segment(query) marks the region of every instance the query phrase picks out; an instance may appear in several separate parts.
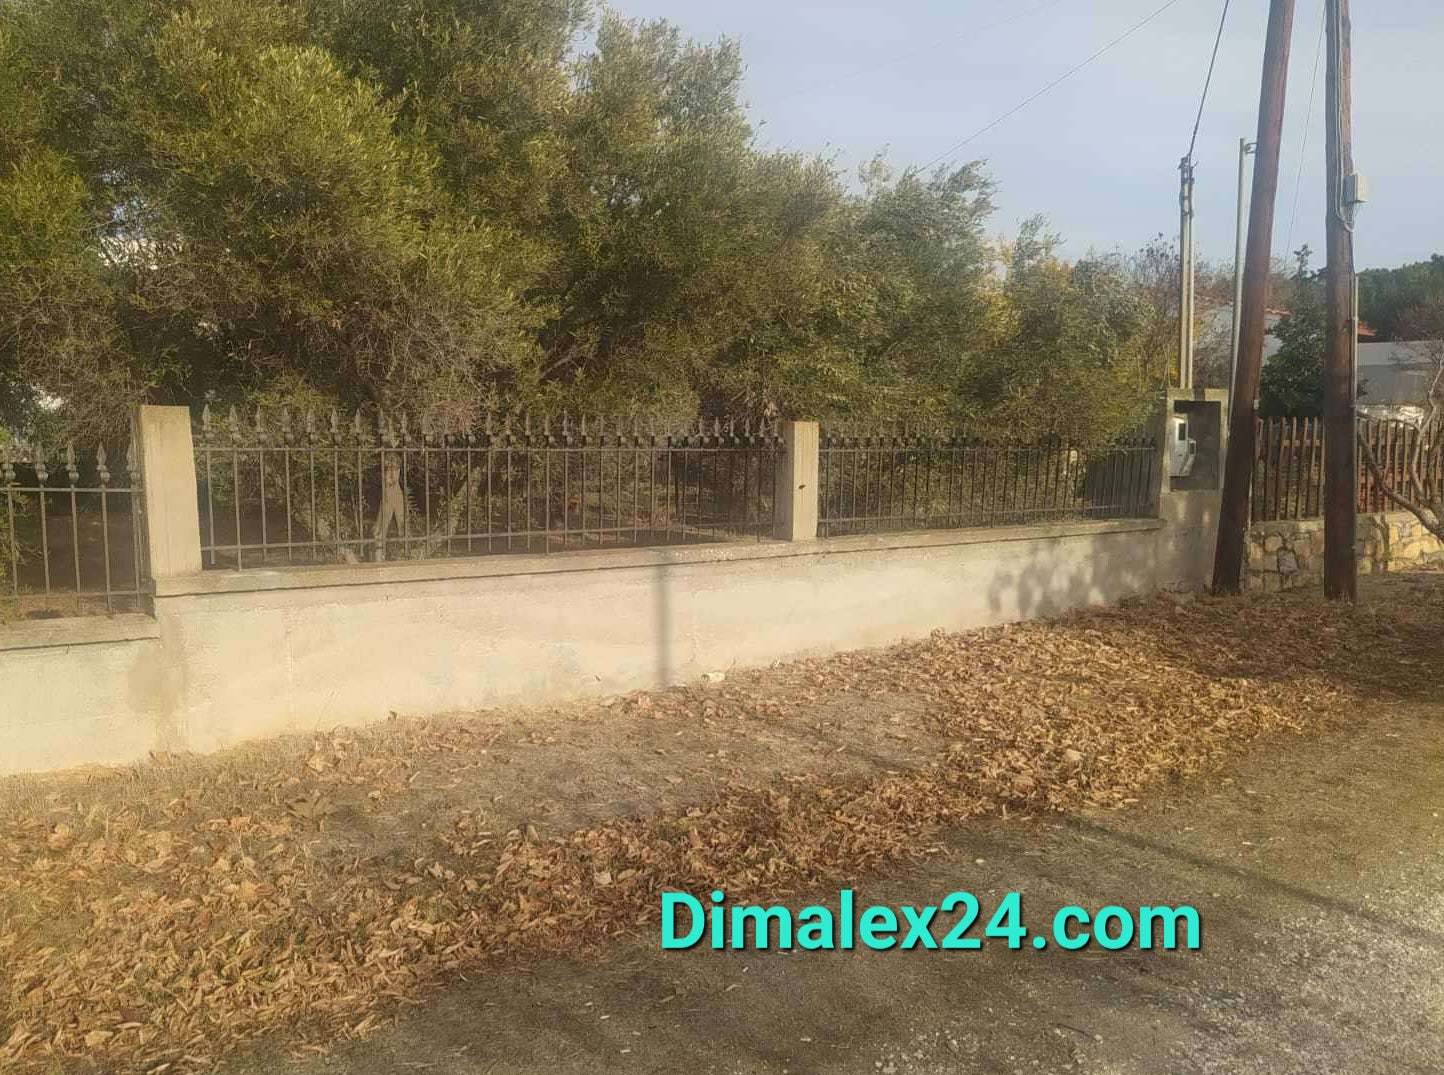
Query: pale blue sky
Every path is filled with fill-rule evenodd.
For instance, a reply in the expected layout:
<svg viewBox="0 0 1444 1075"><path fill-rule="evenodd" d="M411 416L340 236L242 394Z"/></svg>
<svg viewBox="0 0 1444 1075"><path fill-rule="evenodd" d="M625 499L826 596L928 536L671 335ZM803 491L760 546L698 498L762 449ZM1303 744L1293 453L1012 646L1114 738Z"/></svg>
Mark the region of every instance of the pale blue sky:
<svg viewBox="0 0 1444 1075"><path fill-rule="evenodd" d="M927 162L1006 111L1160 6L1157 0L610 0L627 17L668 17L695 38L736 37L748 65L745 93L765 146L837 154L849 173L881 147L896 166ZM1185 153L1220 13L1222 0L1184 0L1126 42L965 149L957 159L984 158L1001 186L997 230L1009 230L1033 212L1046 212L1072 252L1136 248L1157 232L1177 233L1177 163ZM1441 0L1355 0L1356 167L1369 178L1371 201L1358 220L1357 255L1361 267L1399 264L1444 252L1444 16ZM1268 0L1234 0L1197 149L1197 230L1203 255L1232 259L1238 138L1254 134ZM1298 0L1274 253L1285 252L1324 0ZM1323 70L1321 63L1293 244L1323 250Z"/></svg>

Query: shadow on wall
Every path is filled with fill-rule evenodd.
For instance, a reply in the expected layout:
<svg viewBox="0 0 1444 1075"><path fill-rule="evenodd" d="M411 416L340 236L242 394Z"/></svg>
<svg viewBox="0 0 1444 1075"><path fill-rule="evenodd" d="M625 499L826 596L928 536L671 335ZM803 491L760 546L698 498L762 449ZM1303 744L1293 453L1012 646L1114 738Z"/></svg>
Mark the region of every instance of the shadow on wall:
<svg viewBox="0 0 1444 1075"><path fill-rule="evenodd" d="M850 538L816 542L798 556L766 560L750 568L717 567L736 582L702 578L682 564L658 564L648 568L636 609L606 608L604 615L645 615L647 653L632 653L647 687L672 685L702 672L699 661L713 667L748 666L923 638L936 629L966 630L1057 615L1077 608L1110 604L1158 589L1159 530L1145 523L1137 529L1062 537L1006 538L887 550L850 547ZM772 619L750 625L746 612L758 600L769 601Z"/></svg>
<svg viewBox="0 0 1444 1075"><path fill-rule="evenodd" d="M1054 616L1073 609L1098 604L1111 604L1126 597L1154 592L1158 587L1157 531L1143 531L1135 533L1095 536L1085 542L1078 538L1026 543L1027 553L996 570L988 586L988 605L995 621L1024 620Z"/></svg>

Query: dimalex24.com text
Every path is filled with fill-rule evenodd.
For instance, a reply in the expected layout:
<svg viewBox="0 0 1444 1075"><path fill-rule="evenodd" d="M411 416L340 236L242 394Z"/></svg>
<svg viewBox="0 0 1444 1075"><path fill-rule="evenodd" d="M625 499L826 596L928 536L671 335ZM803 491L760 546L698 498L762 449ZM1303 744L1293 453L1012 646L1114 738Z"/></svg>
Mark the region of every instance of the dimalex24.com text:
<svg viewBox="0 0 1444 1075"><path fill-rule="evenodd" d="M714 891L704 900L685 893L665 893L662 898L662 948L687 950L705 942L713 949L849 950L860 947L876 950L900 949L977 950L988 940L1016 949L1057 947L1070 951L1093 947L1109 950L1198 949L1201 942L1201 919L1192 906L1109 906L1090 912L1076 905L1057 909L1041 932L1032 932L1025 926L1020 892L1010 892L987 914L974 894L962 891L951 892L936 904L894 907L874 905L858 909L853 890L840 890L836 908L811 904L795 912L786 906L727 905L724 892Z"/></svg>

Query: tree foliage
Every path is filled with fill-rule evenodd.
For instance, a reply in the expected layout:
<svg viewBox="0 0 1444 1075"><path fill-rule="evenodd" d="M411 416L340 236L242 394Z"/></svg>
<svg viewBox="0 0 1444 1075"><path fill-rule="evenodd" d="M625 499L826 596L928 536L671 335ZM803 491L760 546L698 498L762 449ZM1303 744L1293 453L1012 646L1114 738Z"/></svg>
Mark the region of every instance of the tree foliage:
<svg viewBox="0 0 1444 1075"><path fill-rule="evenodd" d="M1381 341L1408 340L1410 336L1407 320L1412 311L1444 298L1444 255L1436 254L1430 260L1406 265L1393 269L1372 269L1359 273L1360 318L1374 329Z"/></svg>
<svg viewBox="0 0 1444 1075"><path fill-rule="evenodd" d="M698 45L664 22L631 22L592 10L586 0L509 0L504 5L422 0L0 0L0 417L16 423L45 410L77 425L114 421L130 402L298 398L468 414L504 398L513 405L927 417L1016 432L1068 425L1080 436L1107 437L1129 426L1163 376L1159 309L1140 295L1133 267L1114 257L1066 264L1038 222L1007 243L989 239L994 186L980 165L895 173L877 159L851 184L828 159L759 149L741 98L742 58L734 41Z"/></svg>
<svg viewBox="0 0 1444 1075"><path fill-rule="evenodd" d="M1318 275L1309 270L1311 252L1307 246L1297 253L1297 266L1291 290L1292 304L1289 312L1280 319L1273 332L1280 342L1280 350L1262 368L1259 386L1259 411L1262 417L1320 417L1323 412L1324 390L1324 359L1327 329L1324 297Z"/></svg>
<svg viewBox="0 0 1444 1075"><path fill-rule="evenodd" d="M1143 419L1149 394L1159 386L1162 373L1158 353L1148 348L1153 312L1144 294L1134 285L1121 259L1092 257L1069 265L1057 256L1058 237L1047 232L1041 217L1026 222L1015 242L1003 249L1008 271L1001 289L1000 328L985 360L963 370L955 395L975 408L977 418L996 431L1050 429L1085 439L1134 427Z"/></svg>

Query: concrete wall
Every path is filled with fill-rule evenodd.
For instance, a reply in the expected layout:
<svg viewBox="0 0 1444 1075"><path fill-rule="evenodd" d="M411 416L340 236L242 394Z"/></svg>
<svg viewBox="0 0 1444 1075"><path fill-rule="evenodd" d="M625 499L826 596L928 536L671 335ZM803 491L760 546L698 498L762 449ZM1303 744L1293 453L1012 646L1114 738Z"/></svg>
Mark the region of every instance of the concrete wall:
<svg viewBox="0 0 1444 1075"><path fill-rule="evenodd" d="M1248 588L1255 592L1271 592L1322 583L1323 520L1314 520L1280 521L1257 524L1251 528L1245 550ZM1412 514L1401 512L1359 516L1356 532L1360 571L1377 573L1403 569L1423 563L1444 561L1444 546L1427 531Z"/></svg>
<svg viewBox="0 0 1444 1075"><path fill-rule="evenodd" d="M159 623L148 616L126 615L108 618L90 617L0 625L0 773L65 767L92 761L126 761L141 757L171 736L158 705L163 665Z"/></svg>
<svg viewBox="0 0 1444 1075"><path fill-rule="evenodd" d="M687 681L707 672L919 638L938 628L961 630L1050 614L1160 589L1197 590L1210 582L1220 492L1171 482L1160 451L1157 520L1099 522L1003 530L949 531L815 541L815 473L798 466L781 488L793 488L785 541L242 572L201 572L199 554L188 422L183 412L141 414L154 614L0 623L0 773L136 760L153 750L214 750L251 738L381 720L391 713L422 714L603 695ZM1264 592L1318 582L1322 549L1320 521L1263 524L1253 530L1246 548L1249 588ZM1387 570L1444 556L1444 549L1407 513L1361 517L1359 537L1364 570ZM1223 403L1219 393L1166 398L1163 425L1176 406ZM815 457L816 429L794 431ZM1222 438L1207 448L1222 458Z"/></svg>
<svg viewBox="0 0 1444 1075"><path fill-rule="evenodd" d="M1165 527L1159 534L1159 563L1162 573L1158 588L1183 591L1205 587L1211 582L1221 502L1221 479L1227 444L1228 402L1226 391L1211 389L1192 392L1170 392L1165 396L1156 427L1160 449L1156 484L1159 489L1158 514ZM1196 477L1177 481L1169 476L1168 432L1175 413L1189 414L1191 424L1206 431L1209 438L1200 442Z"/></svg>
<svg viewBox="0 0 1444 1075"><path fill-rule="evenodd" d="M213 750L250 738L384 719L389 713L422 714L601 695L692 680L705 672L923 637L936 628L959 630L1044 615L1170 586L1201 585L1202 520L1178 505L1171 509L1194 524L1179 530L1149 519L1008 530L937 532L804 543L774 542L265 571L192 573L155 580L154 616L13 624L0 627L0 772L134 760L150 750Z"/></svg>

